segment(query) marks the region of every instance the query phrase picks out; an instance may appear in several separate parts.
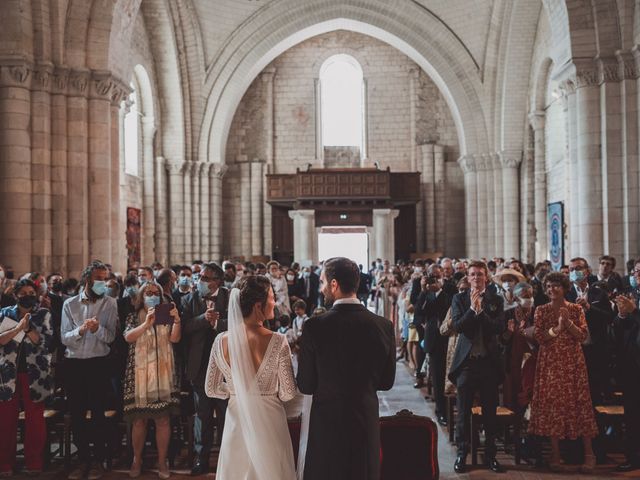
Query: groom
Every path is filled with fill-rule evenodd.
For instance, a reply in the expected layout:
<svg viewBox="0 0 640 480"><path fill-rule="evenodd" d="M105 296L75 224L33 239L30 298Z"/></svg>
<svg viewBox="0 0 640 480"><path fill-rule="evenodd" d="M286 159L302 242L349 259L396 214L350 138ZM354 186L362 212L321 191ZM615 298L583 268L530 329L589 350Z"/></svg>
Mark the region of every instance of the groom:
<svg viewBox="0 0 640 480"><path fill-rule="evenodd" d="M389 320L371 313L361 304L356 295L360 279L360 271L354 261L337 256L326 261L320 279L325 302L334 305L327 313L310 319L305 324L300 342L299 365L297 380L299 390L304 394L313 395L304 474L304 480L378 480L380 476L380 440L377 390L389 390L393 385L395 377L395 342L392 324Z"/></svg>

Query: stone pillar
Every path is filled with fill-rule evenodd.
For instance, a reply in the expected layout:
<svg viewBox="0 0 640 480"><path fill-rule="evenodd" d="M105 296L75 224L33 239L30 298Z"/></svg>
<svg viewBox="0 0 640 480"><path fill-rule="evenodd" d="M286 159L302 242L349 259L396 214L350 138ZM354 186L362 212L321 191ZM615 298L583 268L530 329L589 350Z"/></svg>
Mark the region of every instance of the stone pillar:
<svg viewBox="0 0 640 480"><path fill-rule="evenodd" d="M262 228L263 241L262 254L272 256L272 233L271 229L272 219L272 215L271 206L266 202L267 188L267 182L266 175L274 172L274 145L275 139L274 100L274 78L276 69L272 67L267 67L261 74L265 90L264 94L265 102L265 126L266 142L265 163L263 167L262 190L263 194L262 203L262 212L263 216L262 220L263 230Z"/></svg>
<svg viewBox="0 0 640 480"><path fill-rule="evenodd" d="M524 161L527 162L523 172L521 167L521 174L523 189L521 192L522 205L521 226L521 235L522 241L520 258L524 261L535 264L538 261L536 255L535 207L534 199L535 193L535 179L534 175L535 161L535 153L533 147L533 133L530 129L531 137L528 141L529 145L525 153Z"/></svg>
<svg viewBox="0 0 640 480"><path fill-rule="evenodd" d="M545 114L542 110L529 113L529 119L534 135L534 203L535 207L534 219L536 236L535 239L535 261L541 261L549 257L548 241L547 218L546 154L545 139Z"/></svg>
<svg viewBox="0 0 640 480"><path fill-rule="evenodd" d="M522 151L502 151L500 154L500 160L502 164L503 190L504 233L504 258L519 257L520 250L519 227L519 181L518 168L522 160Z"/></svg>
<svg viewBox="0 0 640 480"><path fill-rule="evenodd" d="M69 223L68 234L68 261L69 275L78 277L87 264L89 257L88 172L88 108L87 93L89 81L89 72L73 71L69 80L69 97L67 101L68 154L67 184L71 187L68 192L68 202L69 210L68 219Z"/></svg>
<svg viewBox="0 0 640 480"><path fill-rule="evenodd" d="M240 196L241 216L240 220L241 226L241 250L245 260L249 260L251 253L251 219L251 202L252 198L250 188L251 190L251 165L247 162L239 163L240 177L240 187L239 192Z"/></svg>
<svg viewBox="0 0 640 480"><path fill-rule="evenodd" d="M194 260L196 258L200 259L203 253L201 247L201 228L200 221L201 203L200 205L201 197L201 175L204 162L194 162L193 173L192 213L193 217L193 225L192 229L193 235L192 242Z"/></svg>
<svg viewBox="0 0 640 480"><path fill-rule="evenodd" d="M576 97L577 117L577 147L578 201L576 206L578 211L577 231L579 250L574 253L586 258L591 265L595 265L598 257L604 252L603 231L603 222L601 142L600 89L598 85L598 72L593 62L585 60L584 64L578 63L576 75L577 87Z"/></svg>
<svg viewBox="0 0 640 480"><path fill-rule="evenodd" d="M121 105L122 101L129 92L129 87L118 82L112 89L110 102L111 122L111 147L110 151L111 163L111 199L116 198L119 200L111 203L111 231L112 235L111 248L111 261L114 271L125 273L127 268L126 229L126 205L122 205L121 198L121 177L120 160L120 146L121 142L120 127ZM143 214L143 222L145 221L144 212ZM151 161L153 166L153 157Z"/></svg>
<svg viewBox="0 0 640 480"><path fill-rule="evenodd" d="M623 177L627 173L623 170L622 139L622 132L623 126L621 121L623 114L621 108L621 78L618 61L615 57L608 57L598 59L600 90L601 145L602 179L602 196L603 252L619 259L623 258L624 245L623 202Z"/></svg>
<svg viewBox="0 0 640 480"><path fill-rule="evenodd" d="M50 86L52 70L51 66L37 65L33 72L33 77L31 99L31 133L32 143L31 148L32 214L31 232L32 236L32 255L31 264L33 271L45 272L51 266L52 254L52 215L51 182L51 104Z"/></svg>
<svg viewBox="0 0 640 480"><path fill-rule="evenodd" d="M638 104L639 98L638 91L640 52L636 49L631 53L619 55L620 66L623 80L622 85L623 90L621 100L623 115L623 171L628 172L623 177L624 200L625 204L623 211L625 228L624 233L624 259L637 258L640 248L640 184L638 132L639 126L638 117L639 113Z"/></svg>
<svg viewBox="0 0 640 480"><path fill-rule="evenodd" d="M498 153L491 154L491 160L493 168L492 177L493 175L493 184L492 188L493 192L493 198L494 232L494 236L495 242L492 250L500 257L504 257L504 216L503 193L503 188L502 167Z"/></svg>
<svg viewBox="0 0 640 480"><path fill-rule="evenodd" d="M388 260L393 264L395 261L395 237L394 220L399 216L399 209L373 209L373 229L374 243L375 247L373 252L373 258L380 258L384 260Z"/></svg>
<svg viewBox="0 0 640 480"><path fill-rule="evenodd" d="M111 118L110 107L111 79L109 74L95 75L90 83L89 112L89 173L88 198L89 222L90 258L100 260L111 263L112 213L113 201L119 206L119 196L115 199L111 199Z"/></svg>
<svg viewBox="0 0 640 480"><path fill-rule="evenodd" d="M156 199L155 192L157 183L156 174L157 168L153 153L153 140L155 133L155 121L153 117L145 116L141 118L142 130L142 137L143 145L142 151L143 155L142 160L142 228L143 232L142 239L142 260L144 265L149 265L154 261L158 260L156 249L156 234L157 230L156 221Z"/></svg>
<svg viewBox="0 0 640 480"><path fill-rule="evenodd" d="M309 265L317 262L317 237L315 229L315 210L291 210L288 215L293 220L294 242L294 261L304 265ZM374 210L374 226L375 224L375 214L376 210Z"/></svg>
<svg viewBox="0 0 640 480"><path fill-rule="evenodd" d="M434 173L435 173L434 154L434 144L425 144L419 146L420 158L420 169L422 173L421 197L422 209L424 216L424 252L431 252L435 251L436 225L435 211L436 213L435 202Z"/></svg>
<svg viewBox="0 0 640 480"><path fill-rule="evenodd" d="M444 151L444 146L435 144L434 147L434 178L435 190L434 194L435 200L435 224L436 228L435 237L435 250L438 252L445 252L446 216L446 191L445 186L446 177Z"/></svg>
<svg viewBox="0 0 640 480"><path fill-rule="evenodd" d="M417 171L422 163L421 156L422 146L418 146L417 137L417 128L419 104L419 91L420 87L419 80L420 72L419 68L411 68L409 71L409 88L410 137L410 151L411 171ZM423 171L423 183L426 174Z"/></svg>
<svg viewBox="0 0 640 480"><path fill-rule="evenodd" d="M184 252L183 257L185 262L191 262L194 260L193 241L194 232L193 227L193 186L194 164L191 162L186 162L183 179L184 185L184 226L183 235L185 236L184 243Z"/></svg>
<svg viewBox="0 0 640 480"><path fill-rule="evenodd" d="M210 242L211 260L218 261L222 260L222 179L227 169L227 165L213 164L210 173L210 192L211 231Z"/></svg>
<svg viewBox="0 0 640 480"><path fill-rule="evenodd" d="M185 239L188 235L186 230L185 219L185 198L184 191L185 179L188 175L186 172L188 166L184 163L168 163L169 180L169 197L170 201L169 208L170 228L167 228L168 234L169 252L170 264L182 264L186 261L185 250Z"/></svg>
<svg viewBox="0 0 640 480"><path fill-rule="evenodd" d="M155 243L156 259L164 265L169 264L169 239L168 222L170 213L169 202L169 196L167 172L167 160L163 157L159 156L155 158L155 202L157 207L155 211Z"/></svg>
<svg viewBox="0 0 640 480"><path fill-rule="evenodd" d="M489 225L488 198L489 194L493 195L493 190L490 186L489 167L490 169L489 158L485 155L475 155L474 158L477 166L476 187L477 196L476 197L477 204L476 209L476 214L478 221L477 227L478 247L477 253L479 257L483 257L487 255L489 250L488 237Z"/></svg>
<svg viewBox="0 0 640 480"><path fill-rule="evenodd" d="M52 266L51 271L57 271L67 275L68 271L67 257L68 209L67 158L68 137L67 124L67 100L66 95L69 70L56 68L54 72L52 82L51 111L51 176L52 182L51 186L52 202Z"/></svg>
<svg viewBox="0 0 640 480"><path fill-rule="evenodd" d="M262 202L263 208L263 249L264 255L271 257L273 252L272 249L272 211L271 207L267 202L268 187L267 176L270 172L271 167L266 163L263 168L263 198Z"/></svg>
<svg viewBox="0 0 640 480"><path fill-rule="evenodd" d="M476 166L473 155L466 154L458 159L458 163L464 172L465 194L465 220L466 255L471 258L478 258L478 244L477 227L478 223L477 210L477 194L476 171Z"/></svg>
<svg viewBox="0 0 640 480"><path fill-rule="evenodd" d="M32 223L32 186L30 122L31 104L30 86L31 73L26 66L2 64L0 68L0 203L0 226L0 263L12 266L17 273L31 271L32 237L31 227Z"/></svg>
<svg viewBox="0 0 640 480"><path fill-rule="evenodd" d="M211 249L211 215L210 202L211 192L210 179L212 163L202 163L202 167L200 173L200 197L199 201L200 223L200 256L207 261L211 261L213 257Z"/></svg>
<svg viewBox="0 0 640 480"><path fill-rule="evenodd" d="M265 202L263 191L263 185L264 181L263 174L263 162L256 160L250 163L251 185L250 189L251 209L251 256L259 256L263 255L263 206Z"/></svg>
<svg viewBox="0 0 640 480"><path fill-rule="evenodd" d="M577 98L575 84L571 81L565 81L562 85L562 89L564 93L564 97L567 108L567 127L569 155L569 193L568 205L565 205L565 222L568 226L568 252L565 252L565 259L571 258L579 255L578 207L579 195L578 160L577 119ZM547 245L549 245L549 234L547 225ZM549 257L548 248L545 258Z"/></svg>
<svg viewBox="0 0 640 480"><path fill-rule="evenodd" d="M487 200L486 204L487 214L487 250L480 256L486 256L488 259L497 254L495 246L496 239L500 234L496 219L497 213L497 208L498 204L496 198L496 193L494 180L496 167L494 161L495 154L487 154L483 155L487 170Z"/></svg>

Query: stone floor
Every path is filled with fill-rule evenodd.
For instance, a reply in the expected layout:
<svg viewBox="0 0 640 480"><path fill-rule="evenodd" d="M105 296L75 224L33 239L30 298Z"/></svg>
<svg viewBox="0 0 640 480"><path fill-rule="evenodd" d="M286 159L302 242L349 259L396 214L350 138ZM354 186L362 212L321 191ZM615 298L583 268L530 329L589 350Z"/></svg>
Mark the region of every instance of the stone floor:
<svg viewBox="0 0 640 480"><path fill-rule="evenodd" d="M513 458L502 453L498 458L508 470L506 474L495 474L482 468L477 468L464 475L458 475L453 472L453 464L455 457L455 449L449 444L447 430L439 426L438 448L441 479L478 480L488 479L497 480L548 480L580 478L582 480L613 478L640 478L640 471L631 472L626 474L617 474L613 472L613 465L599 466L594 475L564 474L556 474L543 470L538 470L526 465L514 466ZM434 403L424 400L425 391L418 391L413 388L413 380L409 370L403 362L398 362L396 381L392 390L379 393L381 416L393 415L398 411L404 409L411 410L414 414L435 418L434 411ZM125 466L116 467L103 478L107 480L128 478L128 471ZM40 476L40 478L55 479L66 479L65 473L60 467ZM188 469L178 467L173 472L172 478L190 478ZM289 414L295 414L299 409L300 402L294 401L286 407ZM139 479L152 479L157 478L157 471L147 470ZM212 479L216 476L212 473L195 478L206 479ZM15 477L20 479L33 478L20 475Z"/></svg>

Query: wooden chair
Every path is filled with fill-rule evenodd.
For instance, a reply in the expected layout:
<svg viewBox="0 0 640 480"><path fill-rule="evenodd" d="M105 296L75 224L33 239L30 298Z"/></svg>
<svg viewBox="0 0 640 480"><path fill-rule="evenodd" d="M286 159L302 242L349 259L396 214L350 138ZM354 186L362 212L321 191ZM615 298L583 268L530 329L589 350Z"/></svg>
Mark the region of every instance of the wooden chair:
<svg viewBox="0 0 640 480"><path fill-rule="evenodd" d="M605 436L604 433L609 426L618 427L615 431L621 432L625 426L624 423L624 407L621 405L599 405L595 407L597 425L600 432L604 438L606 438L606 447L607 452L620 450L624 441L624 436L620 435L616 438Z"/></svg>
<svg viewBox="0 0 640 480"><path fill-rule="evenodd" d="M520 452L517 444L520 432L520 419L516 413L505 407L499 406L497 409L497 422L499 427L503 427L504 431L505 452L509 436L509 427L513 427L514 433L514 443L515 463L520 465ZM478 451L480 450L479 441L479 432L482 421L482 408L477 406L472 408L470 428L471 437L470 441L471 445L471 451L472 465L478 465Z"/></svg>
<svg viewBox="0 0 640 480"><path fill-rule="evenodd" d="M44 453L45 466L50 464L51 460L57 455L64 458L64 425L62 421L63 416L60 411L53 409L45 409L43 414L46 424L46 441ZM25 411L20 411L18 419L18 430L24 442L25 415ZM55 451L51 451L52 440L57 440L58 447Z"/></svg>
<svg viewBox="0 0 640 480"><path fill-rule="evenodd" d="M415 415L407 410L402 410L393 416L380 418L381 464L381 480L437 480L439 476L438 451L438 427L430 418Z"/></svg>

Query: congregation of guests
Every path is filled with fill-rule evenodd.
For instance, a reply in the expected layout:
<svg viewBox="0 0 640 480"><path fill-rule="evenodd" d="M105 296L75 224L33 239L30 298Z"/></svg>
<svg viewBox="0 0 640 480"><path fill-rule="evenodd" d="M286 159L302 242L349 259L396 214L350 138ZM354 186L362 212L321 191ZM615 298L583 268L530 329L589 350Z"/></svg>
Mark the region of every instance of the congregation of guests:
<svg viewBox="0 0 640 480"><path fill-rule="evenodd" d="M180 395L187 393L194 418L193 475L208 473L211 449L222 440L227 400L207 397L205 390L206 371L216 335L226 331L229 293L244 276L265 275L273 289L276 313L268 328L285 335L295 359L306 320L324 311L320 285L321 265L225 262L221 265L201 262L165 267L159 263L130 269L122 276L108 265L94 260L76 281L54 272L45 277L33 272L14 280L9 268L0 267L0 423L10 432L16 432L21 404L25 414L25 471L36 474L42 471L46 431L43 409L57 397L65 397L79 461L67 478L101 478L108 453L104 411L114 409L130 424L133 452L130 477L139 477L149 422L154 422L159 478L168 478L174 420L186 409ZM640 468L640 310L640 262L629 261L624 277L616 272L616 259L604 255L594 271L584 258L575 258L555 273L549 261L531 265L499 258L479 261L443 258L394 263L380 258L361 271L357 297L367 308L395 322L400 342L398 356L412 367L416 389L431 383L437 423L447 427L447 396L455 395L458 409L454 432L458 451L454 471L464 473L469 449L469 419L476 394L482 407L487 467L496 472L505 470L496 458L496 408L500 403L526 420L535 454L539 436L551 441L550 469L560 472L570 469L561 459L560 441L579 440L582 445L581 471L588 473L607 456L595 419L594 407L613 401L614 392L621 392L624 409L626 461L617 467L621 472ZM1 435L0 440L0 476L11 476L16 468L16 435Z"/></svg>

